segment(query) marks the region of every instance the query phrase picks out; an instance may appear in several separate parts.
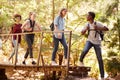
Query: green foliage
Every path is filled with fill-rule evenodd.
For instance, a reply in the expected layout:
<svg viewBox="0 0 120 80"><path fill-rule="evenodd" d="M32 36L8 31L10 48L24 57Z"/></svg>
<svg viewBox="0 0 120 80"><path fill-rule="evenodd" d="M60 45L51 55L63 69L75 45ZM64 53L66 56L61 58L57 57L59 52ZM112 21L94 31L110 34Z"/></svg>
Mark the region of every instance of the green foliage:
<svg viewBox="0 0 120 80"><path fill-rule="evenodd" d="M115 75L120 72L120 60L119 55L115 52L111 50L111 51L108 52L108 55L106 59L105 60L105 68L109 75L109 76L113 77L117 76Z"/></svg>
<svg viewBox="0 0 120 80"><path fill-rule="evenodd" d="M73 32L71 44L72 44L71 49L71 62L75 62L75 63L72 64L78 65L76 62L77 62L79 58L79 56L81 52L84 47L84 43L85 45L87 35L83 36L80 35L80 32L82 28L86 22L86 13L89 11L94 11L96 14L96 20L106 23L110 30L110 31L106 33L105 38L109 43L105 42L103 42L107 47L107 51L109 51L114 50L111 52L107 52L108 56L107 57L115 56L119 56L120 54L120 14L120 10L119 0L54 0L55 10L54 15L57 16L61 8L69 6L68 7L68 14L65 20L66 20L67 31L68 30L72 30ZM22 15L22 19L21 23L23 23L28 17L28 13L32 11L34 11L38 14L37 15L36 19L42 27L43 30L50 30L49 26L53 20L52 19L52 13L53 9L52 0L0 0L0 27L2 27L5 32L3 33L8 33L10 30L11 25L13 22L13 16L16 12L17 13ZM51 56L52 42L52 35L50 34L44 34L43 44L42 49L43 53L46 53L43 55ZM110 60L106 60L106 71L109 72L110 72L111 69L115 74L117 72L119 65L119 59L112 59ZM41 37L42 36L36 35L37 37L35 40L34 47L35 45L35 50L39 50L39 41ZM88 64L89 65L89 60L90 60L94 57L96 57L93 53L93 52L89 54L85 60L86 64ZM90 65L97 72L96 74L94 71L93 69L91 73L94 76L98 76L98 71L97 70L96 65ZM26 43L23 37L22 43L22 47L26 48ZM67 43L68 41L68 35L66 35L67 39ZM63 54L61 47L60 50ZM118 67L117 67L113 65L118 65ZM51 60L47 58L46 60ZM105 57L107 56L102 56Z"/></svg>

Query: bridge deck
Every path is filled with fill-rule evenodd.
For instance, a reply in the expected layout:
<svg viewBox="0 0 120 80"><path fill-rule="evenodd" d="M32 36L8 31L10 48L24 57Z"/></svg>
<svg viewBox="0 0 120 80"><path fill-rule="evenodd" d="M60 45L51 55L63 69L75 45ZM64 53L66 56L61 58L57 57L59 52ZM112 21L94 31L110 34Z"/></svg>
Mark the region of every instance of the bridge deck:
<svg viewBox="0 0 120 80"><path fill-rule="evenodd" d="M23 70L36 70L34 71L38 70L36 71L40 70L38 71L43 71L43 70L43 66L31 65L16 65L16 66L12 64L0 64L0 68L9 69ZM60 65L62 66L58 65L59 66L45 65L44 67L46 70L53 71L58 71L65 70L65 72L67 67L65 66ZM73 71L77 71L75 70L79 71L77 70L82 71L90 71L90 67L86 67L74 66L70 66L69 68L70 72L72 70Z"/></svg>
<svg viewBox="0 0 120 80"><path fill-rule="evenodd" d="M16 65L16 66L12 64L0 64L0 68L3 68L7 70L9 69L12 70L10 69L23 70L30 70L39 71L37 70L42 71L43 71L43 66L31 65ZM44 68L48 71L58 71L65 70L66 72L66 66L50 66L52 65L48 66L50 65L45 65Z"/></svg>
<svg viewBox="0 0 120 80"><path fill-rule="evenodd" d="M12 64L0 64L0 68L3 69L10 70L14 69L19 70L30 70L39 71L43 71L43 68L47 71L66 71L66 68L68 67L64 66L59 66L61 65L58 66L46 65L43 67L43 66L31 65L16 65L16 66ZM90 67L86 67L74 66L70 66L69 69L69 71L72 71L79 72L77 71L86 72L90 71Z"/></svg>
<svg viewBox="0 0 120 80"><path fill-rule="evenodd" d="M19 70L32 71L32 70L37 71L43 72L49 74L49 72L54 71L61 71L62 72L61 77L65 78L65 77L67 74L67 67L65 66L56 66L46 65L43 67L44 66L30 65L16 65L16 66L12 64L0 64L0 69L4 69L7 71L5 72L10 71L11 71L15 69L15 70ZM87 77L88 75L89 70L90 72L90 67L86 67L74 66L69 66L69 70L68 68L69 72L68 75L76 76L83 77Z"/></svg>

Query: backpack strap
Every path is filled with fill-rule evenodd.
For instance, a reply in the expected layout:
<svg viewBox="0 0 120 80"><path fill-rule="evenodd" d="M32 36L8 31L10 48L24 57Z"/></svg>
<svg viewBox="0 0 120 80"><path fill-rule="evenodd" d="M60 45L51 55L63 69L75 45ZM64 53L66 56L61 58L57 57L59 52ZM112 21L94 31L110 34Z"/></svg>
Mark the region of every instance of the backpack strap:
<svg viewBox="0 0 120 80"><path fill-rule="evenodd" d="M88 26L88 37L90 32L90 27L89 22L87 26Z"/></svg>
<svg viewBox="0 0 120 80"><path fill-rule="evenodd" d="M91 30L92 31L96 31L95 33L95 37L98 35L96 34L100 32L94 29L90 29L90 24L88 22L88 36ZM96 25L96 22L94 22L94 25Z"/></svg>
<svg viewBox="0 0 120 80"><path fill-rule="evenodd" d="M96 29L95 38L96 38L98 31ZM95 27L96 26L96 22L94 22Z"/></svg>
<svg viewBox="0 0 120 80"><path fill-rule="evenodd" d="M88 36L90 32L91 31L95 31L95 39L97 35L98 32L99 36L100 34L101 40L103 40L104 34L101 30L90 29L90 24L88 22ZM98 23L94 22L94 26L95 25Z"/></svg>
<svg viewBox="0 0 120 80"><path fill-rule="evenodd" d="M35 23L35 22L34 20L32 24L32 20L29 19L30 23L30 27L32 28L32 31L29 32L33 32L34 27Z"/></svg>

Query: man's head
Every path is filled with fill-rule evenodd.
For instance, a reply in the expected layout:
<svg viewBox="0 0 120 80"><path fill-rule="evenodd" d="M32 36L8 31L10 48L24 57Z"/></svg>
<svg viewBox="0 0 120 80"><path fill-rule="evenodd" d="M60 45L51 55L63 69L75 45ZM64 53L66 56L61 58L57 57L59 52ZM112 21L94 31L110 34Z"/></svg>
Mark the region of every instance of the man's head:
<svg viewBox="0 0 120 80"><path fill-rule="evenodd" d="M93 12L88 12L87 17L87 21L94 20L95 16L95 13Z"/></svg>

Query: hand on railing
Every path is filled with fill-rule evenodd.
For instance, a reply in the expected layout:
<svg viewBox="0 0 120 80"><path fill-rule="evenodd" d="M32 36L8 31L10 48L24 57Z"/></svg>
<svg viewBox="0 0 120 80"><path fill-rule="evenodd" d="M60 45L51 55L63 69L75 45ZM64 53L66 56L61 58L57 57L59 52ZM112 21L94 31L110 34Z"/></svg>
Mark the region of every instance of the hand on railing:
<svg viewBox="0 0 120 80"><path fill-rule="evenodd" d="M4 40L3 43L3 44L7 42L8 38Z"/></svg>

